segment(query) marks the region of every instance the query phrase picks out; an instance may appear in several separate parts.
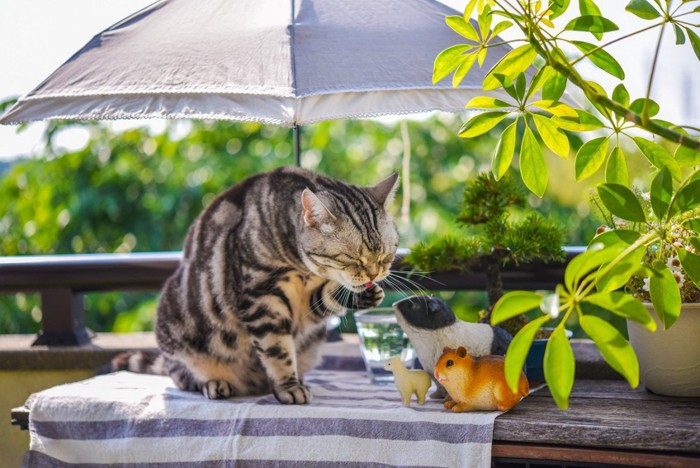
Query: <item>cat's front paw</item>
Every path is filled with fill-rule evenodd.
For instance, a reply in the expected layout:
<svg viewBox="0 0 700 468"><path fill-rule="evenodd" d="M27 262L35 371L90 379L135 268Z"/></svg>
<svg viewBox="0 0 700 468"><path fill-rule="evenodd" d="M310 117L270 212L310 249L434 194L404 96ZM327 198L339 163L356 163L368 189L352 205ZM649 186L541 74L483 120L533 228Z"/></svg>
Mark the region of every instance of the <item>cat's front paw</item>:
<svg viewBox="0 0 700 468"><path fill-rule="evenodd" d="M311 400L311 391L304 385L300 383L295 385L281 389L275 389L273 393L278 401L283 404L308 404Z"/></svg>
<svg viewBox="0 0 700 468"><path fill-rule="evenodd" d="M374 307L380 304L384 298L384 292L382 288L374 282L370 287L359 293L354 293L354 306L358 309L364 309Z"/></svg>
<svg viewBox="0 0 700 468"><path fill-rule="evenodd" d="M202 385L202 392L205 397L209 399L225 399L230 397L233 393L233 389L231 385L227 382L222 380L210 380Z"/></svg>

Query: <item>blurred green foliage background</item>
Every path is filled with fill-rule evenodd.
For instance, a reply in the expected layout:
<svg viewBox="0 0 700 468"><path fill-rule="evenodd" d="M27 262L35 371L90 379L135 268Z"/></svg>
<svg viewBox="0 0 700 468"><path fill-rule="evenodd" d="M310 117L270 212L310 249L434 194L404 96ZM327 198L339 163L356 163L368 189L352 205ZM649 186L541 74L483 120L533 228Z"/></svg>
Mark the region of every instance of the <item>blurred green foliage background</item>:
<svg viewBox="0 0 700 468"><path fill-rule="evenodd" d="M107 122L51 122L44 131L44 154L0 166L0 256L75 253L170 251L180 249L188 226L217 194L251 174L294 163L291 129L281 127L218 121L180 121L167 123L164 132L152 133L147 127L115 132ZM302 127L302 166L357 184L371 184L402 168L405 146L410 146L410 175L401 182L408 185L411 214L402 216L405 195L400 188L393 210L405 248L429 236L457 230L453 217L458 213L464 182L489 169L496 138L462 139L456 136L464 116L438 114L421 120L331 121ZM549 218L558 219L568 232L567 245L586 244L600 222L591 214L587 191L597 180L578 183L573 178L572 162L549 154L550 179L548 191L542 200L530 195L529 204ZM87 294L86 301L88 326L95 330L124 332L152 329L158 293L119 293ZM29 333L38 331L41 312L38 297L32 294L0 295L0 333ZM91 134L86 147L69 153L55 146L56 136L67 128L82 127ZM454 306L462 317L473 319L484 301L480 294L460 292ZM497 127L491 134L498 135L503 128ZM581 143L571 139L574 149Z"/></svg>

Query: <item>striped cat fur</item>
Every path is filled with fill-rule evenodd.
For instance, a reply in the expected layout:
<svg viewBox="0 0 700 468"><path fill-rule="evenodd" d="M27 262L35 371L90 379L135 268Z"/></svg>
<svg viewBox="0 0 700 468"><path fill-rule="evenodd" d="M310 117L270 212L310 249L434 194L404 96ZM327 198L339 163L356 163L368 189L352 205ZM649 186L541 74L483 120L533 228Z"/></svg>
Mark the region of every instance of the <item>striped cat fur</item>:
<svg viewBox="0 0 700 468"><path fill-rule="evenodd" d="M245 179L218 197L203 211L190 228L185 240L182 263L164 285L157 312L156 333L160 353L137 352L119 356L113 360L111 368L170 375L181 390L200 391L209 399L272 393L283 404L302 404L310 401L311 395L302 375L317 365L319 348L326 336L326 318L344 313L346 307L363 308L378 305L385 295L378 283L387 277L398 245L397 229L387 211L398 184L398 174L393 175L371 187L359 187L299 168L282 168Z"/></svg>

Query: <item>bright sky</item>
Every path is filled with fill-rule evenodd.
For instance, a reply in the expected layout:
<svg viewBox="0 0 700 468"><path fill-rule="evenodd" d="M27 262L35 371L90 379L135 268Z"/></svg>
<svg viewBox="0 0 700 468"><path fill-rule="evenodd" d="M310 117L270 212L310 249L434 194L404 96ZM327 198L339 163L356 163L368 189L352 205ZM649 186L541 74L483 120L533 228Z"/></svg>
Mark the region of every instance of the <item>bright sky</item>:
<svg viewBox="0 0 700 468"><path fill-rule="evenodd" d="M152 0L0 0L0 100L29 92L97 33L152 2ZM688 44L679 47L674 45L673 34L670 30L665 33L663 55L658 67L652 97L663 96L664 104L660 117L682 124L689 124L700 128L700 66ZM639 40L633 43L622 42L621 48L611 50L628 74L625 83L633 99L645 95L649 66L652 59L658 31L638 35ZM14 126L0 126L0 159L10 159L19 155L35 153L40 150L40 135L43 124L34 124L18 135ZM599 2L605 9L604 13L623 26L622 21L629 21L629 15L624 15L625 1ZM67 132L57 142L68 147L78 147L85 143L85 134ZM443 0L460 11L467 0ZM687 18L698 24L700 13ZM114 127L131 125L117 122ZM589 34L587 41L594 42Z"/></svg>

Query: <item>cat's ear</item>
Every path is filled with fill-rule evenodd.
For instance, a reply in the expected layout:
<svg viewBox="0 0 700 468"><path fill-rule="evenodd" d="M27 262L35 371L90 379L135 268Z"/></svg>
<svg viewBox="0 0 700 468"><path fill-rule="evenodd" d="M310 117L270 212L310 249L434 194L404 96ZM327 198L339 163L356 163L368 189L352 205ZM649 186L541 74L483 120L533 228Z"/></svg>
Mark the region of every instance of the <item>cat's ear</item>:
<svg viewBox="0 0 700 468"><path fill-rule="evenodd" d="M336 219L336 218L317 196L312 191L307 188L302 193L301 198L303 209L303 213L304 221L307 226L321 226L329 223Z"/></svg>
<svg viewBox="0 0 700 468"><path fill-rule="evenodd" d="M377 202L378 201L387 210L393 200L398 187L399 177L399 173L397 172L373 186L366 188Z"/></svg>

